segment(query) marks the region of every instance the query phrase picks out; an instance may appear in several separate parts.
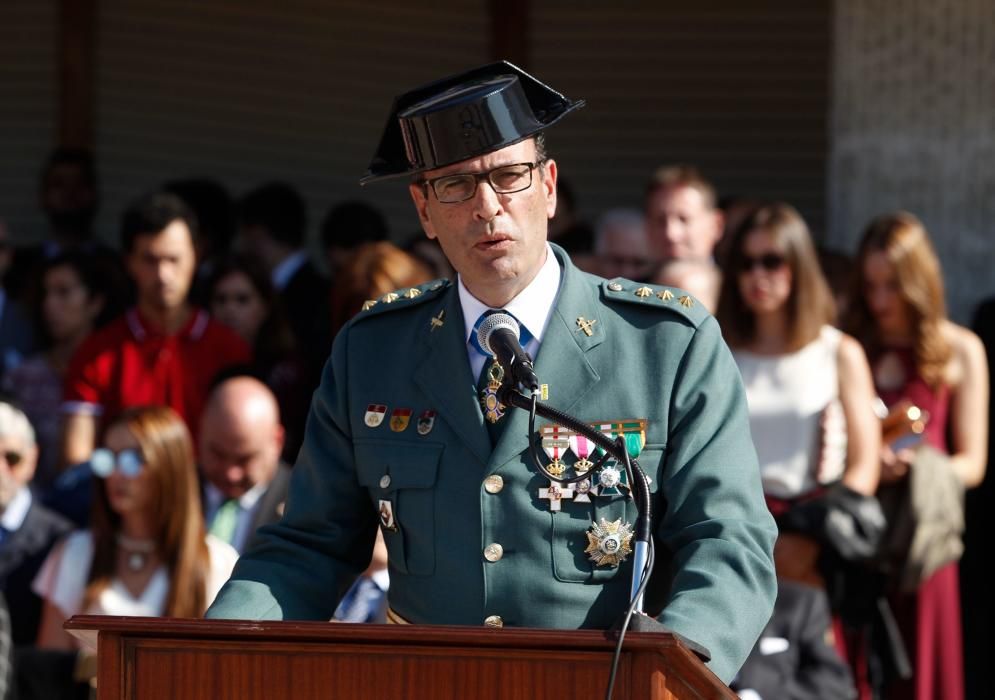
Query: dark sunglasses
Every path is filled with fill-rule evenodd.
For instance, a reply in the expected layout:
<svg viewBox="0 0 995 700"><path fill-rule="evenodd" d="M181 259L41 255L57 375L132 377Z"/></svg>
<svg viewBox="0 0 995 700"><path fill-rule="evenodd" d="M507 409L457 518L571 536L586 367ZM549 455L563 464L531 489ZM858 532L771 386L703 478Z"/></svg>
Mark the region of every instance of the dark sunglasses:
<svg viewBox="0 0 995 700"><path fill-rule="evenodd" d="M779 270L786 264L787 260L783 255L772 253L768 253L757 257L749 256L744 254L742 258L740 267L741 271L746 272L753 271L758 265L763 271L772 272Z"/></svg>
<svg viewBox="0 0 995 700"><path fill-rule="evenodd" d="M140 474L144 466L145 461L140 450L132 448L126 449L116 453L106 448L95 449L89 461L92 472L100 478L107 478L116 470L126 477L133 478Z"/></svg>
<svg viewBox="0 0 995 700"><path fill-rule="evenodd" d="M16 467L20 463L23 458L22 454L16 451L11 450L2 452L3 457L6 463L10 467Z"/></svg>

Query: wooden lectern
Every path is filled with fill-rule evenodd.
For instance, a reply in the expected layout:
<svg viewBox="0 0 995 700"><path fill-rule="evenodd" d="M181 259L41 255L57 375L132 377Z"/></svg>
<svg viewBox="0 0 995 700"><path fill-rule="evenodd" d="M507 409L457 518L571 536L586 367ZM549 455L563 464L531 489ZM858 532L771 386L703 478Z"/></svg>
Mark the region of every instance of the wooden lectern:
<svg viewBox="0 0 995 700"><path fill-rule="evenodd" d="M66 628L87 646L98 648L98 700L145 700L352 699L413 698L485 700L561 698L603 700L615 644L602 632L528 629L374 625L309 622L255 622L95 616L79 615L66 622ZM616 699L729 698L737 697L691 652L670 634L628 633L624 643L614 695Z"/></svg>

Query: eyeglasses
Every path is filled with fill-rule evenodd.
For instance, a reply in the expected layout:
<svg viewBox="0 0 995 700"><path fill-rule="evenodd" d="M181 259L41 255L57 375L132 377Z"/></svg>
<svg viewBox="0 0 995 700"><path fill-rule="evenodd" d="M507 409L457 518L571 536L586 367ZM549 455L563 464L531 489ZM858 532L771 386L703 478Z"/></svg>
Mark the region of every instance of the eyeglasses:
<svg viewBox="0 0 995 700"><path fill-rule="evenodd" d="M782 255L774 253L768 253L763 255L754 257L743 254L740 268L742 272L750 272L759 266L763 270L767 272L775 272L782 268L787 262L786 258Z"/></svg>
<svg viewBox="0 0 995 700"><path fill-rule="evenodd" d="M457 203L471 199L476 193L479 181L487 180L496 194L509 194L526 190L532 185L532 170L543 163L527 162L500 166L491 170L479 173L463 173L443 176L422 181L423 185L431 187L440 203Z"/></svg>
<svg viewBox="0 0 995 700"><path fill-rule="evenodd" d="M23 458L25 456L19 452L11 450L0 452L0 453L8 466L12 468L17 466Z"/></svg>
<svg viewBox="0 0 995 700"><path fill-rule="evenodd" d="M89 461L92 472L100 478L108 478L116 469L122 476L133 478L139 475L143 469L145 461L140 450L134 448L124 449L117 453L107 448L98 448L93 452Z"/></svg>

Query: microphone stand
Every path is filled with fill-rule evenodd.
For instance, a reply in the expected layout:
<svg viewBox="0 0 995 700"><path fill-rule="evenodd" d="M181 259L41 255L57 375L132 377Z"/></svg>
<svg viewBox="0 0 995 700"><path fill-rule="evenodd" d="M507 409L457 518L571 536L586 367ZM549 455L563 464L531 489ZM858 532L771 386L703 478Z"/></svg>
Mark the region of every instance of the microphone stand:
<svg viewBox="0 0 995 700"><path fill-rule="evenodd" d="M637 517L634 530L633 577L630 592L630 607L626 621L633 611L643 613L643 594L649 577L653 557L651 532L652 512L648 482L645 474L635 459L631 459L622 435L612 440L586 423L566 413L539 402L535 392L530 398L517 391L506 381L498 391L498 399L502 404L530 412L530 454L538 470L552 481L563 484L573 484L590 477L586 473L567 478L551 474L542 463L532 436L535 432L535 415L542 416L585 437L603 449L605 453L589 470L592 474L611 457L624 465L637 511Z"/></svg>

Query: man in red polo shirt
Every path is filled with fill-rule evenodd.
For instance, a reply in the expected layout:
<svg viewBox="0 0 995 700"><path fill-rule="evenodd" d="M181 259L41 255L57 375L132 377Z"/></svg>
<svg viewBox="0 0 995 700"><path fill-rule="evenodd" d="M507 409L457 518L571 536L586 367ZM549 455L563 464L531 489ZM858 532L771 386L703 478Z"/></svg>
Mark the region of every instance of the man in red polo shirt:
<svg viewBox="0 0 995 700"><path fill-rule="evenodd" d="M195 237L197 229L194 215L181 200L172 194L156 193L138 200L124 213L121 236L126 265L137 291L137 305L83 342L69 365L65 386L63 453L64 464L71 465L87 460L100 437L101 428L127 407L154 404L169 406L182 416L194 435L211 382L221 369L250 361L250 348L231 330L210 318L205 311L191 306L187 299L196 266Z"/></svg>

